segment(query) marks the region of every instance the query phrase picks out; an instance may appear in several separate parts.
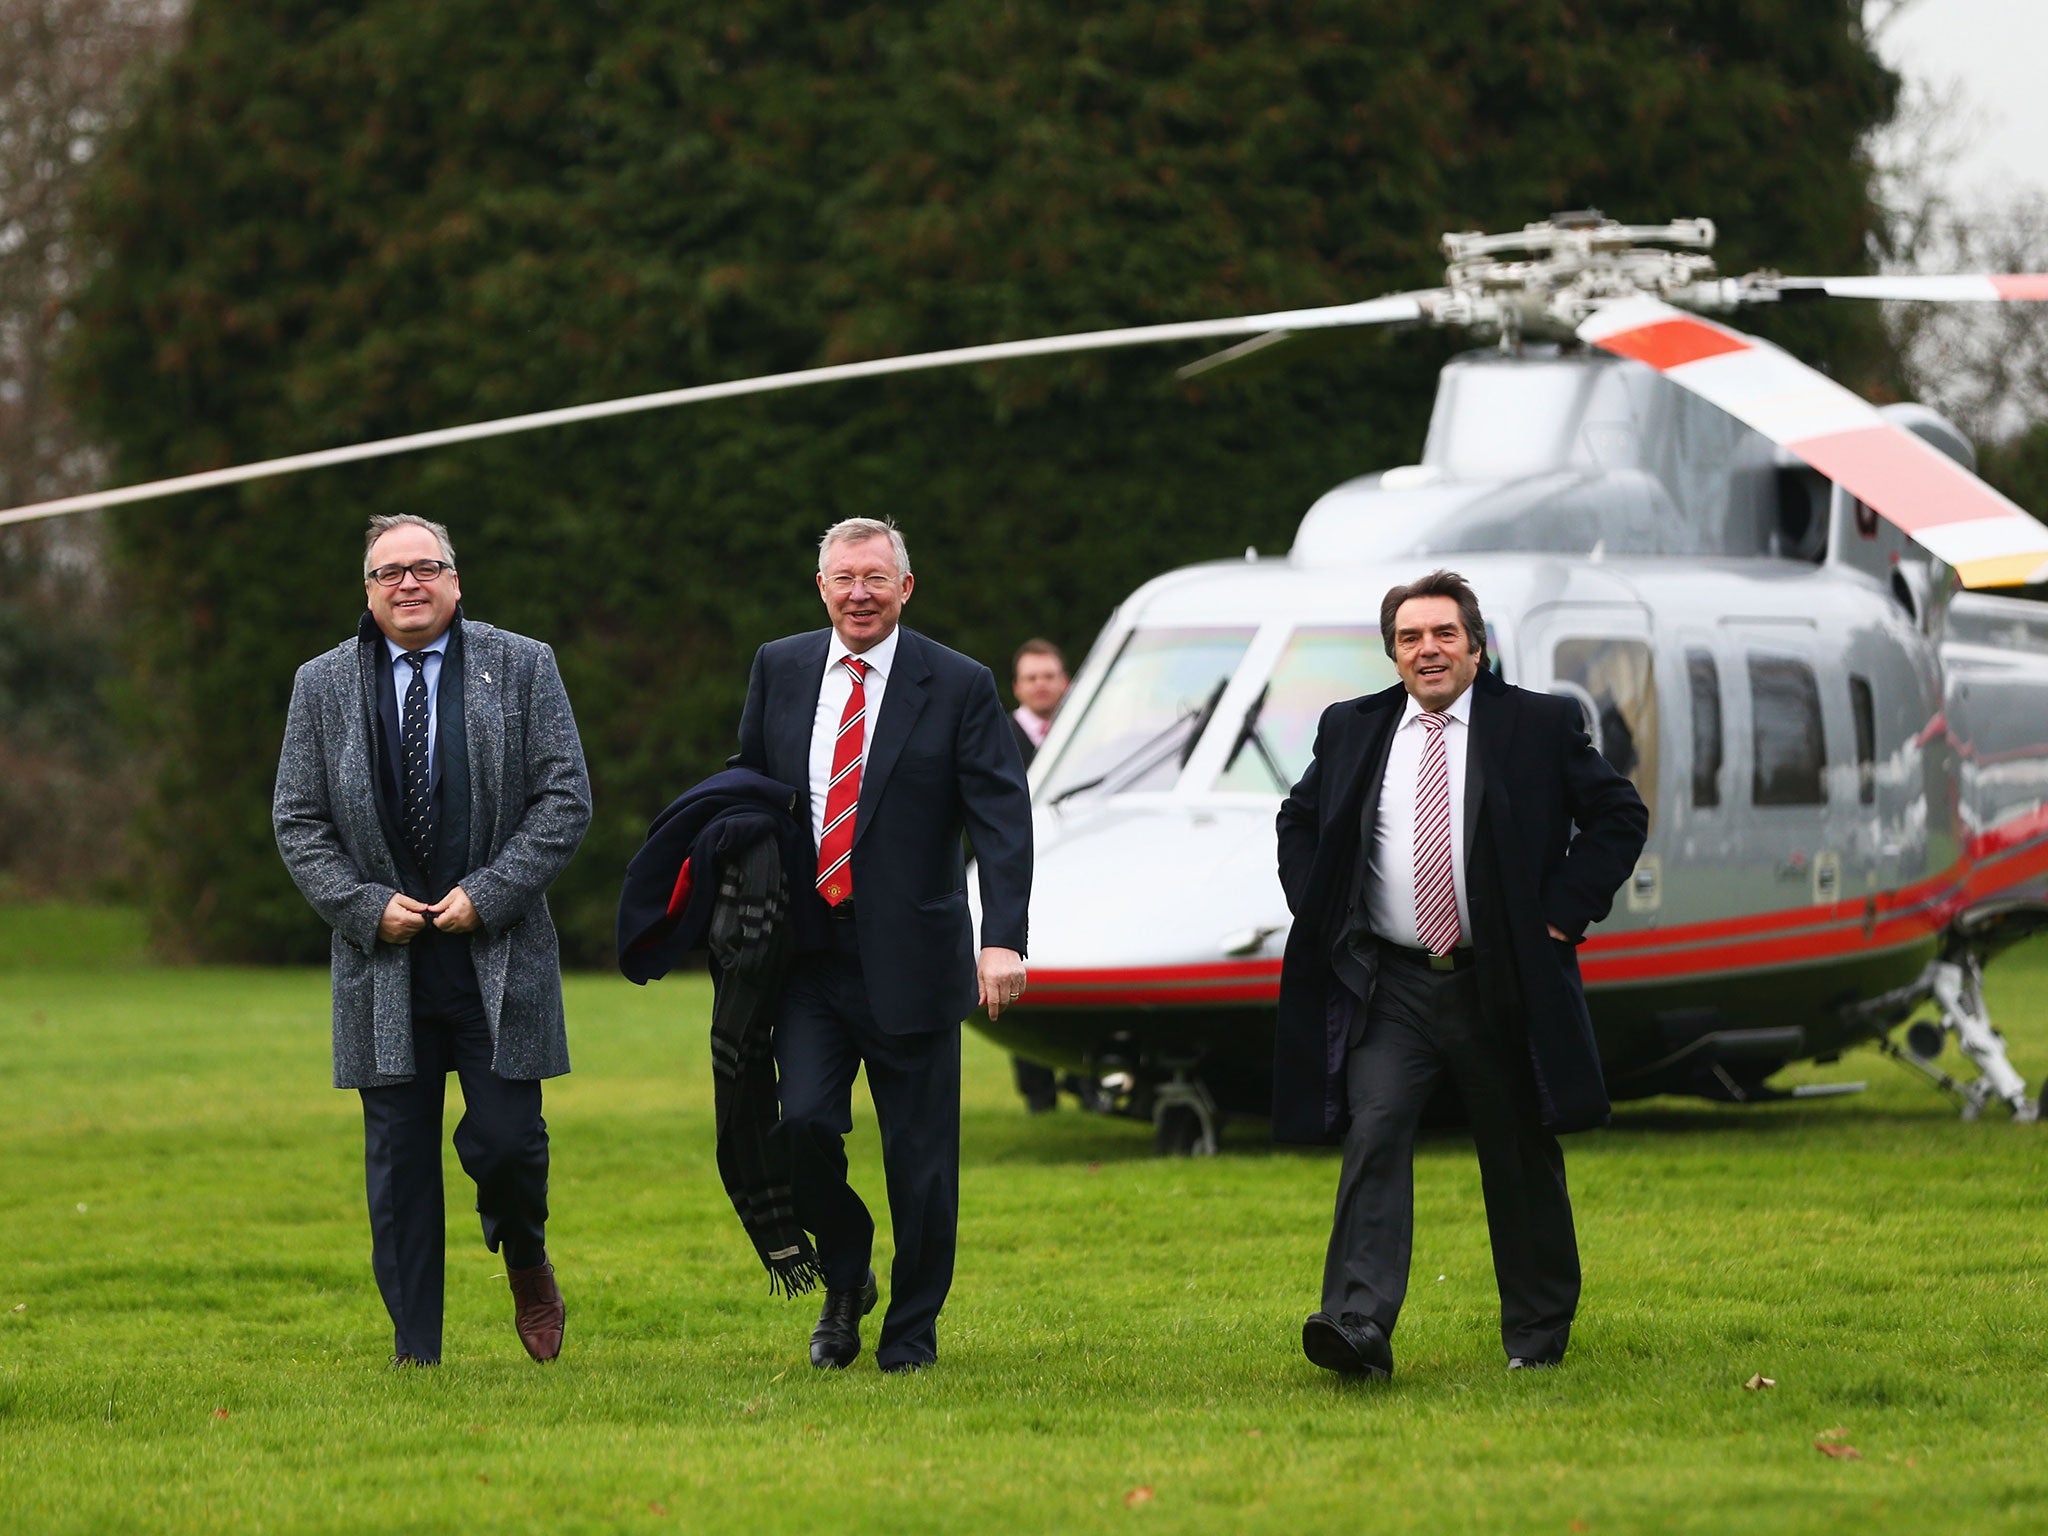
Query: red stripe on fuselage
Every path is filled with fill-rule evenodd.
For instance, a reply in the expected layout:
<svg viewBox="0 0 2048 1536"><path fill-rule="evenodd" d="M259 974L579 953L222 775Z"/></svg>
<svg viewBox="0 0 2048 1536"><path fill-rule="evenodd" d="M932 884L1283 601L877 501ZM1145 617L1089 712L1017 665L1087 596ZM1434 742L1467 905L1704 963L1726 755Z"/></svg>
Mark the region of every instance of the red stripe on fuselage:
<svg viewBox="0 0 2048 1536"><path fill-rule="evenodd" d="M2048 275L2040 274L1992 275L1989 280L2001 299L2008 300L2048 300Z"/></svg>
<svg viewBox="0 0 2048 1536"><path fill-rule="evenodd" d="M1112 1009L1174 1005L1270 1004L1278 1000L1279 987L1278 979L1249 981L1243 984L1193 988L1164 985L1152 987L1138 986L1106 990L1070 989L1045 982L1045 972L1035 973L1026 994L1011 1006L1018 1007Z"/></svg>
<svg viewBox="0 0 2048 1536"><path fill-rule="evenodd" d="M1729 970L1809 964L1907 947L1940 932L1964 908L2048 871L2048 807L2042 807L1973 836L1966 856L1941 874L1871 898L1673 927L1592 936L1581 949L1583 976L1592 985L1674 981L1712 976ZM1266 1003L1277 1001L1282 963L1276 958L1181 965L1031 970L1030 988L1014 1007L1108 1008Z"/></svg>
<svg viewBox="0 0 2048 1536"><path fill-rule="evenodd" d="M1028 980L1032 988L1053 984L1101 986L1140 983L1226 981L1254 978L1279 978L1283 963L1280 959L1251 959L1181 965L1093 968L1030 969Z"/></svg>

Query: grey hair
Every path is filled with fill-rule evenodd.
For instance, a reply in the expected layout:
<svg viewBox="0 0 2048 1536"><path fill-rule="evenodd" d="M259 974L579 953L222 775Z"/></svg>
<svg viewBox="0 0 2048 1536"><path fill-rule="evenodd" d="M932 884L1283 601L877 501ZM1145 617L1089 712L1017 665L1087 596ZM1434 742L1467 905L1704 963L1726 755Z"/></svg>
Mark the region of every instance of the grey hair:
<svg viewBox="0 0 2048 1536"><path fill-rule="evenodd" d="M838 544L862 543L874 538L887 538L892 546L898 577L912 575L912 568L903 536L891 521L857 517L840 521L827 529L820 540L818 568L822 576L831 549Z"/></svg>
<svg viewBox="0 0 2048 1536"><path fill-rule="evenodd" d="M396 528L408 526L423 528L434 536L439 546L442 558L452 569L457 566L455 551L448 530L444 525L413 514L405 513L389 515L373 515L369 520L366 533L363 576L367 582L370 575L370 551L384 534Z"/></svg>

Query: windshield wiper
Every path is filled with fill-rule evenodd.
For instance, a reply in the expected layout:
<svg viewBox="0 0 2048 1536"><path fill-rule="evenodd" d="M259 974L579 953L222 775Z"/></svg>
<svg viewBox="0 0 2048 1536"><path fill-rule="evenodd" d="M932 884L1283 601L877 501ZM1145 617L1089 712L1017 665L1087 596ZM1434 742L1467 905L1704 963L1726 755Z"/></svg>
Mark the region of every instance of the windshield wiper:
<svg viewBox="0 0 2048 1536"><path fill-rule="evenodd" d="M1055 808L1071 797L1115 780L1122 782L1140 777L1165 761L1170 752L1179 751L1179 765L1183 768L1226 689L1229 679L1228 675L1218 680L1205 702L1197 709L1182 712L1160 732L1156 733L1100 774L1064 789L1046 803Z"/></svg>
<svg viewBox="0 0 2048 1536"><path fill-rule="evenodd" d="M1259 692L1246 711L1241 727L1222 768L1226 774L1247 746L1251 746L1282 793L1292 788L1258 725L1271 686L1269 681Z"/></svg>
<svg viewBox="0 0 2048 1536"><path fill-rule="evenodd" d="M1227 688L1229 678L1228 674L1218 680L1208 697L1194 717L1179 755L1178 767L1185 768L1201 736Z"/></svg>

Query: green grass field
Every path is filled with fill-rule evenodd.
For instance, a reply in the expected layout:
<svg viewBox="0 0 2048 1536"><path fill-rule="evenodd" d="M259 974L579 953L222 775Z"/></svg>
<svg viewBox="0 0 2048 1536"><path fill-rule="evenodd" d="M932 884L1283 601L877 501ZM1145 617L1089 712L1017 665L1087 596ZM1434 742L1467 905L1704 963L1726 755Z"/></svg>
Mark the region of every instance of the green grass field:
<svg viewBox="0 0 2048 1536"><path fill-rule="evenodd" d="M1734 1111L1672 1101L1636 1106L1568 1147L1587 1284L1568 1366L1544 1375L1505 1374L1475 1166L1461 1140L1432 1141L1417 1164L1418 1254L1391 1385L1340 1384L1299 1357L1298 1326L1315 1298L1335 1157L1272 1150L1247 1126L1222 1159L1159 1162L1144 1127L1071 1113L1027 1120L996 1050L970 1035L966 1064L961 1261L936 1369L912 1378L811 1371L804 1350L815 1303L772 1300L714 1174L704 984L570 979L574 1073L547 1092L555 1152L551 1244L571 1310L564 1358L543 1369L520 1353L500 1266L483 1248L451 1153L447 1362L431 1373L386 1370L390 1334L369 1273L356 1096L329 1090L323 973L153 967L124 915L41 907L0 911L0 1198L11 1232L0 1290L0 1505L11 1531L950 1531L966 1529L1456 1532L2034 1530L2048 1515L2048 1255L2042 1247L2048 1127L1960 1123L1945 1100L1869 1052L1806 1076L1872 1080L1865 1096ZM2048 1075L2048 944L1993 969L1990 1001L2030 1082ZM853 1141L857 1182L880 1198L876 1139L864 1116ZM1856 1459L1821 1454L1817 1437L1856 1447Z"/></svg>

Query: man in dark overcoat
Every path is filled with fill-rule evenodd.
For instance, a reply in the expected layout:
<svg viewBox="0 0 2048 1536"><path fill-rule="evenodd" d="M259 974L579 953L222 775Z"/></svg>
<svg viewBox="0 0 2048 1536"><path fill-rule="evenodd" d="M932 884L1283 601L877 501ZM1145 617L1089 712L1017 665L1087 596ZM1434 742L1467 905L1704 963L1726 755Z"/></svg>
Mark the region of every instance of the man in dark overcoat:
<svg viewBox="0 0 2048 1536"><path fill-rule="evenodd" d="M519 1338L537 1361L556 1357L566 1312L546 1249L548 1146L540 1081L569 1071L557 944L544 893L577 849L590 817L590 789L571 708L548 646L461 616L454 548L443 526L407 514L370 520L363 568L367 608L356 635L299 669L290 704L272 812L276 840L294 882L331 930L334 1086L361 1092L374 1272L395 1329L394 1365L432 1365L441 1357L444 1254L441 1130L446 1074L459 1074L465 1107L453 1144L473 1181L486 1245L504 1254Z"/></svg>
<svg viewBox="0 0 2048 1536"><path fill-rule="evenodd" d="M1392 1372L1391 1336L1406 1290L1412 1242L1414 1144L1425 1105L1445 1080L1461 1102L1477 1148L1510 1368L1553 1365L1564 1357L1581 1276L1558 1133L1605 1124L1610 1109L1574 953L1588 926L1604 917L1645 843L1648 815L1634 788L1593 749L1575 702L1510 687L1485 667L1485 622L1469 585L1442 570L1387 594L1381 609L1382 636L1402 682L1382 693L1333 705L1321 717L1312 762L1278 813L1278 873L1295 920L1285 950L1275 1062L1275 1137L1288 1142L1343 1140L1344 1154L1319 1310L1303 1326L1303 1350L1314 1363L1342 1373L1383 1376Z"/></svg>
<svg viewBox="0 0 2048 1536"><path fill-rule="evenodd" d="M846 1177L853 1077L864 1066L881 1137L894 1247L890 1300L875 1351L884 1372L917 1371L937 1359L936 1320L952 1282L958 1221L960 1021L979 1004L994 1018L1023 992L1033 832L1024 769L989 668L899 624L916 583L901 533L877 519L845 519L821 539L817 584L831 627L766 643L754 657L733 764L805 789L815 867L791 892L797 957L777 1010L774 1033L782 1134L789 1142L797 1220L813 1237L828 1290L809 1350L814 1367L844 1368L860 1353L859 1321L877 1304L873 1217ZM966 890L962 832L973 846L983 906L978 950Z"/></svg>

